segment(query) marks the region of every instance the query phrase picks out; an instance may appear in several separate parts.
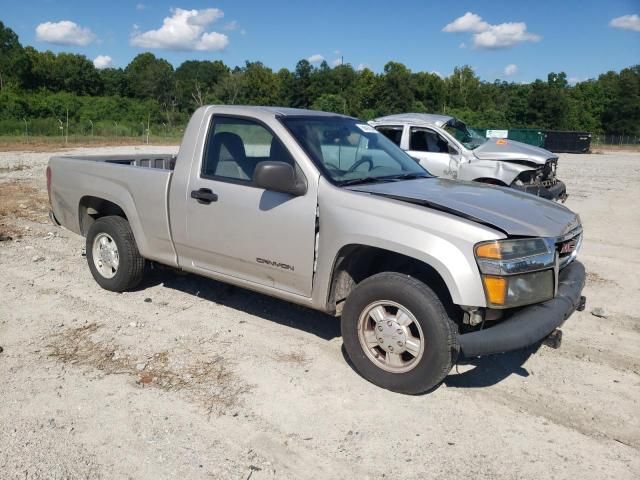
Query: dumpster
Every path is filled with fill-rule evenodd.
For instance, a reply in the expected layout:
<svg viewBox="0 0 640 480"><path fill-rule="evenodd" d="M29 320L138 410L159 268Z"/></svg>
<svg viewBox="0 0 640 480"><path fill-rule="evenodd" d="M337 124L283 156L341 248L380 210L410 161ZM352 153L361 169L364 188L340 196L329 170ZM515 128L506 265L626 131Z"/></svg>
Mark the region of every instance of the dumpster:
<svg viewBox="0 0 640 480"><path fill-rule="evenodd" d="M588 153L590 148L592 134L588 132L560 131L545 131L546 136L543 147L555 153Z"/></svg>

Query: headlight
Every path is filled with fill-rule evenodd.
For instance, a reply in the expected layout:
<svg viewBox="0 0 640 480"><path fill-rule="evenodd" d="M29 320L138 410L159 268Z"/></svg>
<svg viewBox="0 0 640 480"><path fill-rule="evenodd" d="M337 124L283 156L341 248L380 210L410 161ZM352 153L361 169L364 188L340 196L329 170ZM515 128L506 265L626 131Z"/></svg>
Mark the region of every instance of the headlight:
<svg viewBox="0 0 640 480"><path fill-rule="evenodd" d="M499 308L508 308L541 302L554 297L554 287L556 258L555 245L553 239L539 238L504 240L478 243L475 247L475 256L481 273L487 301L490 307Z"/></svg>

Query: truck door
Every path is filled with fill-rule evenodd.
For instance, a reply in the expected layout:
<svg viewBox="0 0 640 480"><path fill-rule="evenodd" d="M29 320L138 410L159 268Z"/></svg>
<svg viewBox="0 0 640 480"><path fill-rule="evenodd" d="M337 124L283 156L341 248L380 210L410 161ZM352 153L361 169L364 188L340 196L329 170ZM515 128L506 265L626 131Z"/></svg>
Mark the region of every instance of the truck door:
<svg viewBox="0 0 640 480"><path fill-rule="evenodd" d="M317 198L317 185L307 182L309 187L305 195L298 196L270 191L255 187L252 182L253 172L260 161L270 160L287 162L293 165L298 175L304 175L292 156L277 137L266 125L252 119L214 115L210 123L199 168L191 174L187 191L186 236L182 245L176 245L182 264L189 263L198 270L215 272L309 297L311 296L314 258Z"/></svg>
<svg viewBox="0 0 640 480"><path fill-rule="evenodd" d="M459 153L440 135L435 131L431 129L423 127L410 127L410 133L408 154L419 161L422 166L428 170L431 174L441 177L455 178L457 173L457 168L459 161Z"/></svg>

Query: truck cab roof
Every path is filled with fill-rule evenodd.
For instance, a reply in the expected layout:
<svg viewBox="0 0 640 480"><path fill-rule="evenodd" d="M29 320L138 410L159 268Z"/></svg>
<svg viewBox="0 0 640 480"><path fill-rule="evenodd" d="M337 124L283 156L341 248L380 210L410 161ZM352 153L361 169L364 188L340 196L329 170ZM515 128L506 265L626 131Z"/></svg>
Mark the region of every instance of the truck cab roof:
<svg viewBox="0 0 640 480"><path fill-rule="evenodd" d="M398 114L381 117L374 119L369 123L376 124L394 123L413 124L422 124L435 125L440 127L455 119L454 117L445 115L420 113L404 113L402 114Z"/></svg>
<svg viewBox="0 0 640 480"><path fill-rule="evenodd" d="M354 118L349 116L337 113L326 112L314 110L303 109L283 107L267 106L232 105L207 105L203 108L215 108L216 112L230 114L252 116L260 116L266 114L273 116L286 117L298 117L302 116L315 117L335 117Z"/></svg>

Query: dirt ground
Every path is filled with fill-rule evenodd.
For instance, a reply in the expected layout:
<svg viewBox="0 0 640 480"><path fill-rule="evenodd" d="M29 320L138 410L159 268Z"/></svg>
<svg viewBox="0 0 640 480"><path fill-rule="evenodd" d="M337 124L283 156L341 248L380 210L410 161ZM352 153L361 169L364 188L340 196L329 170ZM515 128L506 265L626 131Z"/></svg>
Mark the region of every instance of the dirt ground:
<svg viewBox="0 0 640 480"><path fill-rule="evenodd" d="M565 325L562 347L556 351L547 347L486 358L456 367L439 389L425 396L403 396L382 390L361 379L344 360L337 319L237 288L164 269L154 269L137 292L117 294L100 289L91 277L83 253L84 239L48 223L44 173L48 152L0 152L0 355L0 479L71 478L156 478L293 479L320 478L397 479L527 479L640 479L640 154L561 155L558 174L568 184L568 206L580 213L586 233L581 258L588 270L586 311L575 313ZM136 150L175 151L176 147L101 148L99 154Z"/></svg>

